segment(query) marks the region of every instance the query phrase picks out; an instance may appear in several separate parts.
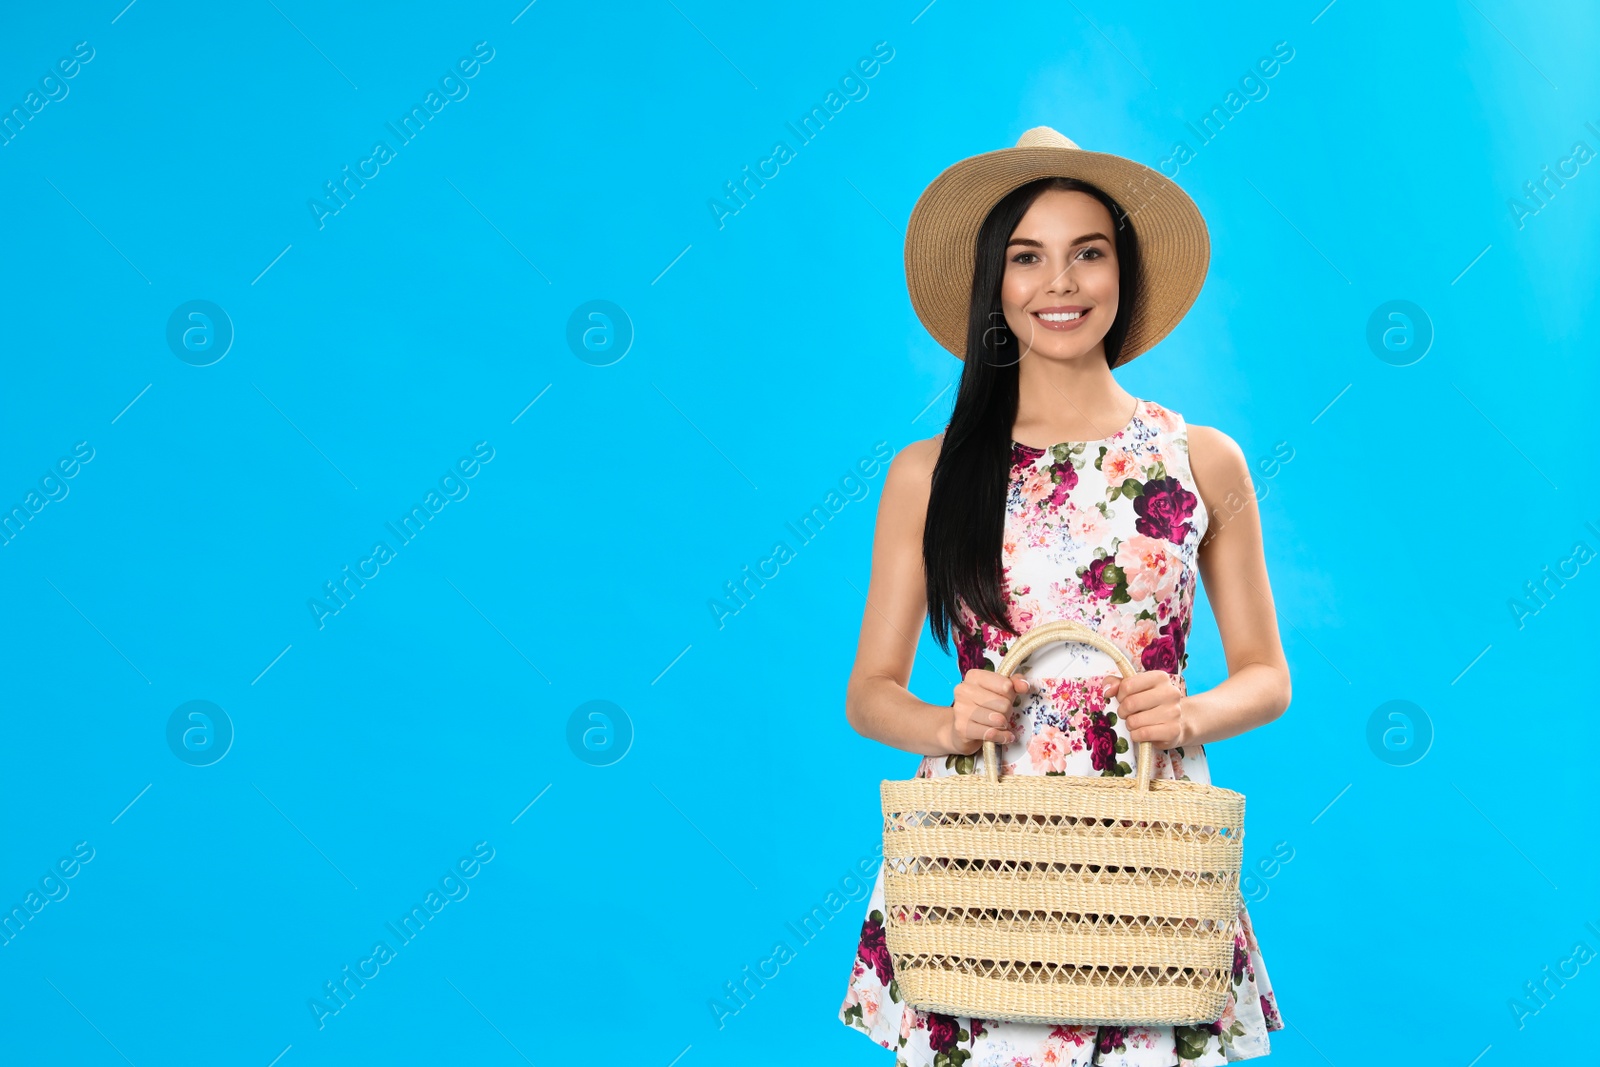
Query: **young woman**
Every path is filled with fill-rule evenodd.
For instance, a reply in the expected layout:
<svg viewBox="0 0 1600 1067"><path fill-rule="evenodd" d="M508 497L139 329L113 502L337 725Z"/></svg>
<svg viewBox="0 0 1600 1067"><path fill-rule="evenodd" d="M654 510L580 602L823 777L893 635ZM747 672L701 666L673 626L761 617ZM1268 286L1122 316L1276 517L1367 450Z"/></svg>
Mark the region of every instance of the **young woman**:
<svg viewBox="0 0 1600 1067"><path fill-rule="evenodd" d="M905 447L892 461L879 506L869 594L847 697L848 721L862 735L922 756L918 777L981 773L983 742L995 741L1003 774L1127 775L1139 741L1154 744L1153 777L1210 782L1204 746L1274 720L1290 703L1290 678L1279 638L1248 464L1232 438L1123 389L1112 373L1168 334L1199 295L1210 248L1204 221L1188 195L1156 172L1122 157L1083 151L1053 129L1026 132L1016 148L975 156L952 166L925 190L911 216L906 251L908 286L919 317L945 348L966 361L946 432ZM1050 1026L926 1013L902 1002L883 934L883 874L880 866L840 1018L917 1067L1204 1066L1268 1054L1268 1032L1284 1027L1249 918L1242 909L1226 1010L1214 1024L1171 1027ZM1015 637L1046 621L1077 619L1117 644L1141 672L1130 679L1071 670L1088 661L1061 643L1031 656L1028 677L1001 678L994 670ZM1197 575L1203 575L1227 660L1228 678L1214 688L1191 695L1183 677ZM924 702L907 689L924 616L942 648L954 637L961 675L948 705Z"/></svg>

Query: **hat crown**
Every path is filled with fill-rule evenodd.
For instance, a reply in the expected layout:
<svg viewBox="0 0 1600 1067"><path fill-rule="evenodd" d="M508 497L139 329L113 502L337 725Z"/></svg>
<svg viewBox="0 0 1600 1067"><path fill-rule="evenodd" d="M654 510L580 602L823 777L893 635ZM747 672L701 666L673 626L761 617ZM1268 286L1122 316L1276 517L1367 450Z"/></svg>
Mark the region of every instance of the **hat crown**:
<svg viewBox="0 0 1600 1067"><path fill-rule="evenodd" d="M1016 147L1045 147L1079 149L1079 145L1049 126L1040 126L1028 130L1018 139Z"/></svg>

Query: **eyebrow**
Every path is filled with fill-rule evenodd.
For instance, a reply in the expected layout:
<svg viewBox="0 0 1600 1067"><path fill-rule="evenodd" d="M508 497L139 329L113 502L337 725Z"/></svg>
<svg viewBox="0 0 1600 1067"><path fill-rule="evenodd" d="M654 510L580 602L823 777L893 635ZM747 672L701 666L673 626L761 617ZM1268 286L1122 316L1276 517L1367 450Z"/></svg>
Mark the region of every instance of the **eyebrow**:
<svg viewBox="0 0 1600 1067"><path fill-rule="evenodd" d="M1081 236L1070 243L1069 247L1089 242L1097 239L1106 241L1110 243L1112 239L1101 233L1095 232ZM1044 243L1030 238L1013 238L1008 243L1007 247L1014 245L1024 245L1042 248Z"/></svg>

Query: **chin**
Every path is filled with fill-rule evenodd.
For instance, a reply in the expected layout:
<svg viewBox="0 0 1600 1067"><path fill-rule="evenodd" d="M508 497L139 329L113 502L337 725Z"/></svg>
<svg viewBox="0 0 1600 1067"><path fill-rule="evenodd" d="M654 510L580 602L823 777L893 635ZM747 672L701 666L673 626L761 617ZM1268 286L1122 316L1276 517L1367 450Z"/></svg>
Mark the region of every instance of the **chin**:
<svg viewBox="0 0 1600 1067"><path fill-rule="evenodd" d="M1070 362L1093 358L1103 359L1102 337L1094 339L1086 344L1077 339L1053 338L1043 339L1042 343L1037 342L1028 350L1027 355L1056 362Z"/></svg>

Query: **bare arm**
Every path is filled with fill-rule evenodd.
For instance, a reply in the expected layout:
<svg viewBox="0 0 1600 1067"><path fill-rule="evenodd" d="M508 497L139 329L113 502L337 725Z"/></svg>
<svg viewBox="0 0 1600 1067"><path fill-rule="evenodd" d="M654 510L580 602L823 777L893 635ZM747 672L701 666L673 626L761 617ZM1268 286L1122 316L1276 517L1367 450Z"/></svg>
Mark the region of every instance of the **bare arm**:
<svg viewBox="0 0 1600 1067"><path fill-rule="evenodd" d="M1182 699L1188 743L1202 743L1238 735L1277 718L1287 709L1291 696L1290 674L1282 647L1264 556L1260 519L1248 465L1238 444L1212 427L1190 426L1190 465L1211 521L1199 550L1199 569L1219 629L1229 674L1218 686Z"/></svg>
<svg viewBox="0 0 1600 1067"><path fill-rule="evenodd" d="M1006 727L1012 692L1025 691L1027 683L1020 679L1003 679L989 671L970 671L976 677L958 684L956 699L949 705L933 705L916 698L907 688L927 608L922 539L933 469L939 453L940 437L907 445L892 461L880 500L873 547L871 576L855 662L847 688L846 713L851 726L860 734L900 750L926 755L975 752L985 738L1003 744L1013 737Z"/></svg>

